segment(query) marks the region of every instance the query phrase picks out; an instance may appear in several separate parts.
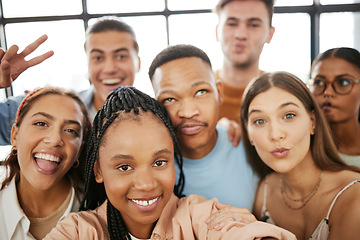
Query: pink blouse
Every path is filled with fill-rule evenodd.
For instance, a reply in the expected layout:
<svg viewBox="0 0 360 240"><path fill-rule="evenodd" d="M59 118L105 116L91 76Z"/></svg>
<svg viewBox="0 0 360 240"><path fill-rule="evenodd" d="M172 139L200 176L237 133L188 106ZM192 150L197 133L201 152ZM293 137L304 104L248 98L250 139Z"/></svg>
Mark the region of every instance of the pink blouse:
<svg viewBox="0 0 360 240"><path fill-rule="evenodd" d="M276 239L287 240L291 240L296 239L294 235L288 231L273 225L262 222L256 222L246 225L239 222L229 222L221 231L209 230L205 221L210 214L217 211L215 204L219 201L216 199L206 200L205 198L197 195L192 195L180 199L173 195L164 209L154 229L150 239L158 240L167 239L184 239L188 240L193 239L232 239L247 240L260 239L263 237L272 237ZM107 230L106 206L107 204L106 200L103 204L94 210L72 213L64 219L44 238L45 240L56 239L92 239L96 240L109 239L109 234Z"/></svg>

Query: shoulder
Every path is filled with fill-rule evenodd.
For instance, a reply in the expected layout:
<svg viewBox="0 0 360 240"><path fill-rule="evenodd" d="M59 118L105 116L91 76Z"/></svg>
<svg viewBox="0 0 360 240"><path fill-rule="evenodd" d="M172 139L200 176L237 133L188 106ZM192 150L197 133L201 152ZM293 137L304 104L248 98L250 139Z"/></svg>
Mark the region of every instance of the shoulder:
<svg viewBox="0 0 360 240"><path fill-rule="evenodd" d="M7 117L15 118L16 113L18 108L22 101L25 97L25 95L20 95L18 96L10 97L5 100L6 101L0 102L0 109L1 109L0 113L2 117L9 115L11 115Z"/></svg>
<svg viewBox="0 0 360 240"><path fill-rule="evenodd" d="M108 236L107 235L106 205L106 202L94 210L84 211L73 213L71 213L57 224L57 226L43 239L104 239L104 236Z"/></svg>
<svg viewBox="0 0 360 240"><path fill-rule="evenodd" d="M212 212L213 210L215 211L216 209L215 205L218 201L218 199L217 198L213 198L209 200L202 196L194 194L189 195L189 196L181 198L178 203L177 211L177 215L186 215L193 216L193 219L207 218Z"/></svg>
<svg viewBox="0 0 360 240"><path fill-rule="evenodd" d="M94 86L92 85L87 89L83 90L78 93L80 97L88 107L91 105L93 99L94 93Z"/></svg>
<svg viewBox="0 0 360 240"><path fill-rule="evenodd" d="M185 206L193 206L201 204L212 204L213 202L217 202L219 201L215 198L208 200L204 197L199 195L193 194L190 195L186 197L180 198L178 204L178 208L181 208Z"/></svg>
<svg viewBox="0 0 360 240"><path fill-rule="evenodd" d="M330 234L333 236L343 237L349 239L356 236L360 235L360 230L358 226L360 225L360 182L356 182L350 181L337 193L338 198L333 202L333 207L331 210L329 220ZM348 236L344 237L345 231ZM333 239L337 239L336 237Z"/></svg>

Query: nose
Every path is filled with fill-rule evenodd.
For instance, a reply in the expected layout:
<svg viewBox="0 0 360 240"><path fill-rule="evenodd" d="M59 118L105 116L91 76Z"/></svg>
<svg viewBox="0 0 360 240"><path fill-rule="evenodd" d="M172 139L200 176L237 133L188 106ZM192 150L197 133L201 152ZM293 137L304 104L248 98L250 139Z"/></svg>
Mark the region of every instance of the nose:
<svg viewBox="0 0 360 240"><path fill-rule="evenodd" d="M64 146L64 142L62 138L61 131L60 132L54 129L55 130L49 131L48 135L44 138L44 141L45 143L50 145L51 146Z"/></svg>
<svg viewBox="0 0 360 240"><path fill-rule="evenodd" d="M135 176L134 184L134 188L141 191L150 191L156 188L157 184L157 180L155 179L154 174L150 169L137 169L137 172Z"/></svg>
<svg viewBox="0 0 360 240"><path fill-rule="evenodd" d="M324 91L324 97L330 97L334 96L335 91L332 85L333 84L327 83L325 88Z"/></svg>
<svg viewBox="0 0 360 240"><path fill-rule="evenodd" d="M285 139L286 135L281 125L281 123L277 122L273 122L270 124L269 135L270 133L270 138L274 141L280 141Z"/></svg>
<svg viewBox="0 0 360 240"><path fill-rule="evenodd" d="M189 100L182 100L179 105L178 114L179 117L184 118L191 118L199 114L199 110L195 103L193 101Z"/></svg>
<svg viewBox="0 0 360 240"><path fill-rule="evenodd" d="M244 23L239 23L235 30L234 34L235 36L235 38L240 39L246 39L247 37L247 31L246 24Z"/></svg>
<svg viewBox="0 0 360 240"><path fill-rule="evenodd" d="M116 72L117 66L116 60L112 58L108 58L104 61L103 70L103 71L110 74Z"/></svg>

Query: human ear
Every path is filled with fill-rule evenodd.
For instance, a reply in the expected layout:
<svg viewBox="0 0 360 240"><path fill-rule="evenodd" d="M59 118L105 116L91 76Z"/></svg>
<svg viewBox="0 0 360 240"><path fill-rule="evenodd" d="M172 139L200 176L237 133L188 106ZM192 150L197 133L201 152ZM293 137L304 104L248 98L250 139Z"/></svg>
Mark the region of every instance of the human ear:
<svg viewBox="0 0 360 240"><path fill-rule="evenodd" d="M221 81L219 80L216 81L216 86L218 94L218 102L220 106L223 102L223 85Z"/></svg>
<svg viewBox="0 0 360 240"><path fill-rule="evenodd" d="M270 29L269 35L267 41L268 45L271 41L275 31L275 27L272 26Z"/></svg>
<svg viewBox="0 0 360 240"><path fill-rule="evenodd" d="M311 130L310 131L311 135L314 135L315 133L316 123L316 119L314 111L312 111L312 113L310 115L311 122L312 122L311 126Z"/></svg>
<svg viewBox="0 0 360 240"><path fill-rule="evenodd" d="M11 145L14 147L16 147L17 143L17 137L19 129L15 124L12 127L11 133L11 137L10 142L11 140Z"/></svg>
<svg viewBox="0 0 360 240"><path fill-rule="evenodd" d="M94 171L95 179L97 183L103 183L104 180L103 179L101 170L99 166L98 161L95 161L94 167Z"/></svg>
<svg viewBox="0 0 360 240"><path fill-rule="evenodd" d="M137 65L136 72L139 72L141 68L141 59L138 55L137 58Z"/></svg>

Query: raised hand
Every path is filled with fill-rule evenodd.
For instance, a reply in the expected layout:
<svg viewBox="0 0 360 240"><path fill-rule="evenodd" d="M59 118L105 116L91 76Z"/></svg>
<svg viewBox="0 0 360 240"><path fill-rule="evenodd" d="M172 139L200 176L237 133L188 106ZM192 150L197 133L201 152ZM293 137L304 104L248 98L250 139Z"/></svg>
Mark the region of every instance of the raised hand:
<svg viewBox="0 0 360 240"><path fill-rule="evenodd" d="M39 56L33 58L27 61L24 58L34 51L43 43L48 39L48 35L43 35L25 48L21 53L17 53L19 49L18 45L13 45L6 51L0 48L0 60L1 58L0 67L0 88L3 88L11 86L12 82L23 72L27 69L42 62L52 56L54 53L53 51L49 51Z"/></svg>

